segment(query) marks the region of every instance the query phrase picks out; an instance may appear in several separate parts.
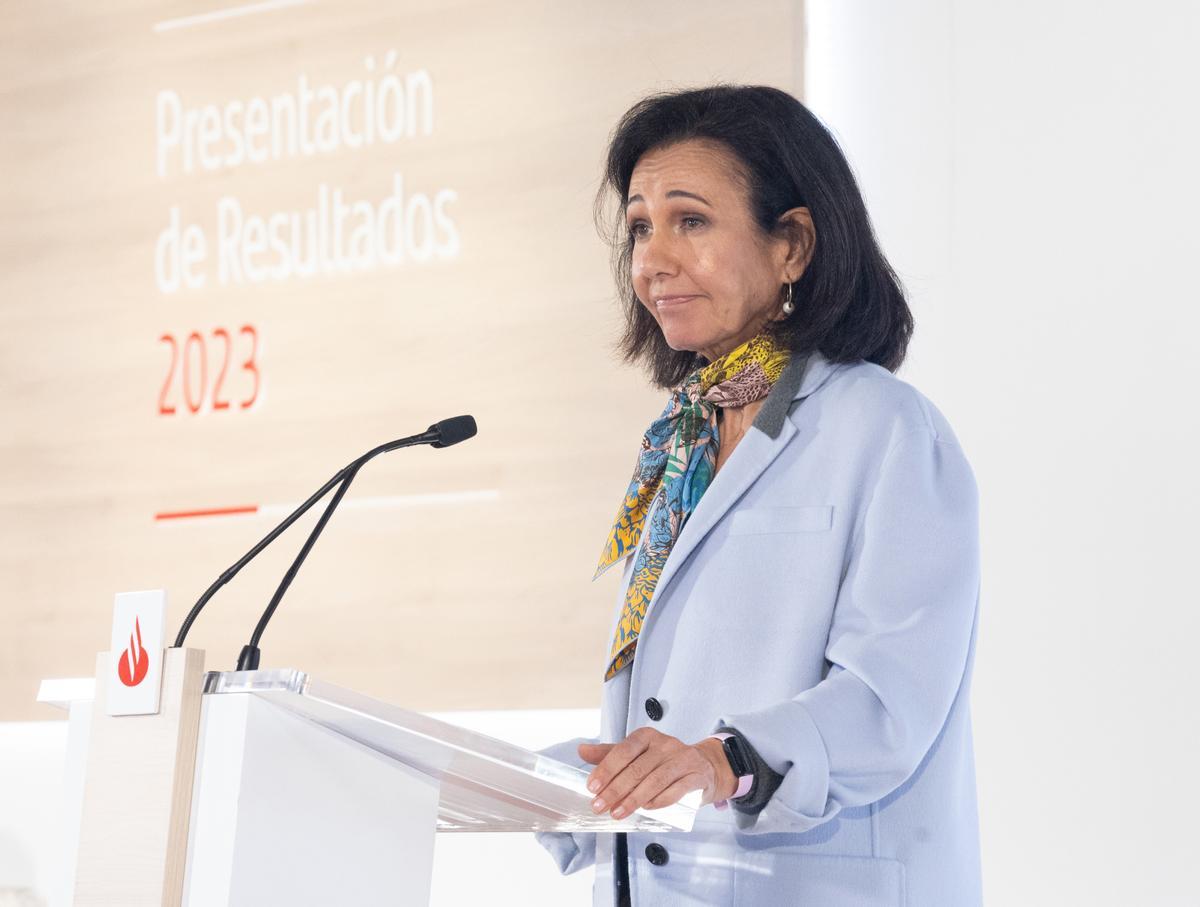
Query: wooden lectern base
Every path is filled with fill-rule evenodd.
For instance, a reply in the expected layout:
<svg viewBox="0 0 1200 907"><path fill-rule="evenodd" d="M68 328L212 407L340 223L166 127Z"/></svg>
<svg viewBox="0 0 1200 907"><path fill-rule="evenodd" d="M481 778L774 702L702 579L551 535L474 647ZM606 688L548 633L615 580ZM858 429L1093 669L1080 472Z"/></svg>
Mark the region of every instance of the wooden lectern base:
<svg viewBox="0 0 1200 907"><path fill-rule="evenodd" d="M182 903L191 801L204 672L204 652L200 649L165 649L160 712L152 715L111 716L106 713L110 653L98 654L75 878L75 907L178 907Z"/></svg>

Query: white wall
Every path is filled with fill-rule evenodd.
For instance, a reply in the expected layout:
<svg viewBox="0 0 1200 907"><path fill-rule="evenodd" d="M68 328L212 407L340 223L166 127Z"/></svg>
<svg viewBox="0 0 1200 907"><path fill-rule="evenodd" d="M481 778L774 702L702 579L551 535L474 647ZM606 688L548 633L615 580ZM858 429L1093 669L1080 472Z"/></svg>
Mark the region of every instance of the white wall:
<svg viewBox="0 0 1200 907"><path fill-rule="evenodd" d="M59 836L68 723L64 722L0 722L0 907L48 900L53 885Z"/></svg>
<svg viewBox="0 0 1200 907"><path fill-rule="evenodd" d="M910 360L900 372L947 413L974 466L981 487L984 590L973 699L987 903L997 905L1167 905L1200 903L1193 818L1200 807L1200 719L1193 659L1200 635L1200 594L1196 586L1200 387L1200 297L1192 271L1198 235L1200 132L1196 122L1200 6L1176 3L809 0L809 104L839 135L860 177L886 251L909 285L918 326Z"/></svg>

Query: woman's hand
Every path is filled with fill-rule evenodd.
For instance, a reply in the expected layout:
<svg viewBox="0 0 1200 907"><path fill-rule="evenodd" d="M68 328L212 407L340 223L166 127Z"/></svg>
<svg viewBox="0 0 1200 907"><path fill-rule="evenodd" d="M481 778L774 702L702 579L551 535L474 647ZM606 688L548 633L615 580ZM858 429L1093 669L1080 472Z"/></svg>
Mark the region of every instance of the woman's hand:
<svg viewBox="0 0 1200 907"><path fill-rule="evenodd" d="M636 730L618 744L581 744L578 749L582 759L597 766L589 775L588 788L595 796L592 806L596 813L609 811L614 819L624 818L640 807L661 808L677 802L689 791L702 789L704 803L727 799L736 791L737 783L719 740L709 738L691 746L647 726Z"/></svg>

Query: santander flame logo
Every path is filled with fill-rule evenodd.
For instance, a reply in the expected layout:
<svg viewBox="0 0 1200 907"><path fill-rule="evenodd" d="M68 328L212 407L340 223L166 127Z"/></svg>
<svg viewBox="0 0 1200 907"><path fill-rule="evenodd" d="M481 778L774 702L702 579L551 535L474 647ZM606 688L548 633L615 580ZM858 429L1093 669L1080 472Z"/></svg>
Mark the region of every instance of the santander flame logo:
<svg viewBox="0 0 1200 907"><path fill-rule="evenodd" d="M149 655L142 645L142 639L138 620L135 616L135 624L134 633L130 637L130 646L122 652L118 665L118 677L124 685L131 687L137 686L146 677L149 666Z"/></svg>

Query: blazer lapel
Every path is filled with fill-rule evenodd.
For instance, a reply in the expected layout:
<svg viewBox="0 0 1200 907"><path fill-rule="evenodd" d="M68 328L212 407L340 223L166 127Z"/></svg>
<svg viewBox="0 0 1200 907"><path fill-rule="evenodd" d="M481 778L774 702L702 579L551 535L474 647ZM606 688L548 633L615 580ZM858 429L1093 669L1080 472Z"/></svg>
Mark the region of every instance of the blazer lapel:
<svg viewBox="0 0 1200 907"><path fill-rule="evenodd" d="M787 415L792 405L824 383L836 367L817 352L809 357L798 360L789 365L768 398L753 426L740 441L735 450L714 478L681 531L660 576L643 622L643 634L651 615L676 573L709 532L775 459L798 431Z"/></svg>
<svg viewBox="0 0 1200 907"><path fill-rule="evenodd" d="M789 420L785 420L778 436L772 438L760 431L752 430L744 436L733 453L717 474L685 524L664 566L647 611L647 620L678 570L715 525L742 496L777 456L796 433L797 429Z"/></svg>

